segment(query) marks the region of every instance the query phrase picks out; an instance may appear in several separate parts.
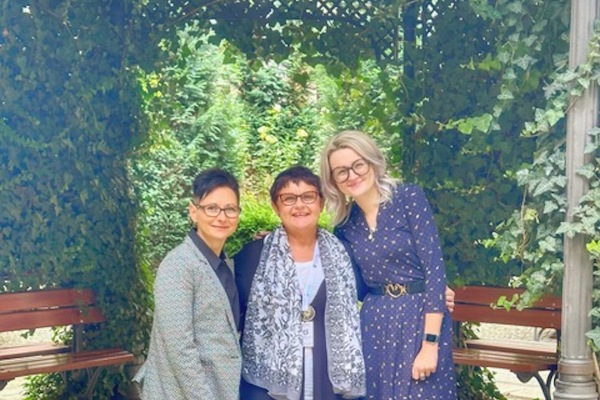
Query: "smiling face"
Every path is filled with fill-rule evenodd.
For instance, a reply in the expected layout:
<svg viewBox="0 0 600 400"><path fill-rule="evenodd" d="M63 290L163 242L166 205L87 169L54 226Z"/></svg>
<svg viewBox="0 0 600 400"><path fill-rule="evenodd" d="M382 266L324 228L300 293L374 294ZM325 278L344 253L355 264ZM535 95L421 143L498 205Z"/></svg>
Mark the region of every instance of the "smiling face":
<svg viewBox="0 0 600 400"><path fill-rule="evenodd" d="M363 173L366 169L363 163L369 163L356 152L349 148L342 148L331 153L329 157L330 170L335 174L341 171L346 171L348 175L346 181L334 183L342 193L355 199L359 198L366 195L372 194L373 191L377 191L374 168L370 167L362 176L356 173Z"/></svg>
<svg viewBox="0 0 600 400"><path fill-rule="evenodd" d="M239 223L239 215L232 218L226 216L225 212L221 210L217 216L211 217L207 215L205 211L197 206L204 207L212 205L222 209L233 208L238 209L238 200L234 191L228 187L217 187L200 199L197 199L189 205L189 215L191 219L197 227L197 234L218 254L226 239L234 233Z"/></svg>
<svg viewBox="0 0 600 400"><path fill-rule="evenodd" d="M284 228L289 232L308 230L312 230L316 229L320 214L323 209L324 201L318 194L318 188L303 181L297 183L291 182L282 188L277 194L277 198L271 205L281 220ZM290 195L299 196L304 194L304 196L296 198L295 203L291 205L284 204L284 199ZM316 200L310 203L314 198L314 192L317 192ZM291 202L289 199L285 203ZM308 205L305 201L309 201Z"/></svg>

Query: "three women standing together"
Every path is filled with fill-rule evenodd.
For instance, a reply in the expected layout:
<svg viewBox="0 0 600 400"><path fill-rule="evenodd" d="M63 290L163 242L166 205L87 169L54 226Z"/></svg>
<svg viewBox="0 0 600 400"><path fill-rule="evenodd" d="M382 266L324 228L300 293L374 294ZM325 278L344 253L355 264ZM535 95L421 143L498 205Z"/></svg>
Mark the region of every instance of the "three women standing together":
<svg viewBox="0 0 600 400"><path fill-rule="evenodd" d="M243 400L269 399L322 400L365 397L372 400L405 399L456 399L449 319L445 302L446 279L439 241L432 214L422 190L413 185L398 184L387 175L385 160L381 152L367 135L357 131L344 131L330 140L321 155L321 180L304 167L293 167L279 174L271 189L272 205L283 224L263 239L247 245L236 257L236 275L241 307L243 364L240 394ZM222 253L221 235L225 238L234 232L239 214L239 194L223 184L196 196L189 216L203 210L204 216L193 233L199 240L188 238L164 260L159 269L155 286L156 310L148 359L135 379L142 382L143 399L169 398L236 399L230 385L217 382L240 371L229 329L236 324L222 322L236 318L237 308L229 279L220 279L217 260ZM316 226L326 199L336 222L335 236ZM231 308L202 304L207 298L217 297ZM217 235L220 246L208 246L214 253L206 255L202 247ZM196 373L198 383L192 391L181 390ZM357 286L362 305L359 321L357 305ZM215 196L218 189L233 192L224 197ZM222 360L230 368L227 372L220 369Z"/></svg>

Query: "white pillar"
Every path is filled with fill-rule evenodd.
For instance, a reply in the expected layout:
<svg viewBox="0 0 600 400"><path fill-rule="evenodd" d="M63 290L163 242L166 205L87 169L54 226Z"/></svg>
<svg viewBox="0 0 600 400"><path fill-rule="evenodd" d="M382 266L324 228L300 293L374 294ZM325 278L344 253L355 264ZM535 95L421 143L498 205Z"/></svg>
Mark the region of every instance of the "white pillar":
<svg viewBox="0 0 600 400"><path fill-rule="evenodd" d="M591 329L591 319L588 314L592 306L592 264L585 246L585 239L581 234L571 238L565 238L564 251L565 272L563 283L563 302L561 356L559 362L554 400L581 399L597 400L599 398L593 376L593 364L585 333ZM592 84L590 87L568 112L567 121L566 167L567 181L567 198L568 204L567 221L573 220L573 211L581 198L588 190L588 185L584 178L577 175L576 170L590 160L584 154L585 145L590 139L588 132L597 125L598 103L598 94L596 85ZM593 23L600 14L600 0L571 0L571 17L569 67L574 68L584 62L588 49L588 44L593 32Z"/></svg>

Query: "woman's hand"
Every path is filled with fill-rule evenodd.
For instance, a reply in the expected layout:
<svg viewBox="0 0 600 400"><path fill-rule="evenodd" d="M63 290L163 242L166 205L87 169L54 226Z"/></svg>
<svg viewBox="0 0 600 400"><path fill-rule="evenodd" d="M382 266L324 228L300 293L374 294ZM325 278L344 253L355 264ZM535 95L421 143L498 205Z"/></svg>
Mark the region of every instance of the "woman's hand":
<svg viewBox="0 0 600 400"><path fill-rule="evenodd" d="M258 231L258 232L254 234L253 239L256 240L261 239L267 236L272 231L261 230L263 231ZM454 293L453 291L452 293Z"/></svg>
<svg viewBox="0 0 600 400"><path fill-rule="evenodd" d="M446 285L445 298L446 302L446 306L448 309L450 313L452 313L454 309L455 304L454 299L455 301L455 292L447 286Z"/></svg>
<svg viewBox="0 0 600 400"><path fill-rule="evenodd" d="M436 371L438 360L438 343L423 342L422 347L414 361L412 369L412 378L416 380L424 380Z"/></svg>

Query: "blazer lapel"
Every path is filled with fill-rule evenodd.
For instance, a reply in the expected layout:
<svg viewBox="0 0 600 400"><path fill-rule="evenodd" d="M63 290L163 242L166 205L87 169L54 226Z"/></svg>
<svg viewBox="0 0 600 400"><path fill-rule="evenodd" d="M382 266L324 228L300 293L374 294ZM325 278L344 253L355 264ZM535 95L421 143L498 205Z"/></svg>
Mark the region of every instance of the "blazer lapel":
<svg viewBox="0 0 600 400"><path fill-rule="evenodd" d="M186 243L190 248L195 258L198 259L199 268L204 268L208 273L211 285L214 289L214 294L219 297L220 303L224 305L226 317L233 335L238 336L237 329L232 310L230 306L229 299L214 269L210 265L206 258L189 237L185 238ZM230 264L231 260L227 259L228 266L231 270Z"/></svg>

